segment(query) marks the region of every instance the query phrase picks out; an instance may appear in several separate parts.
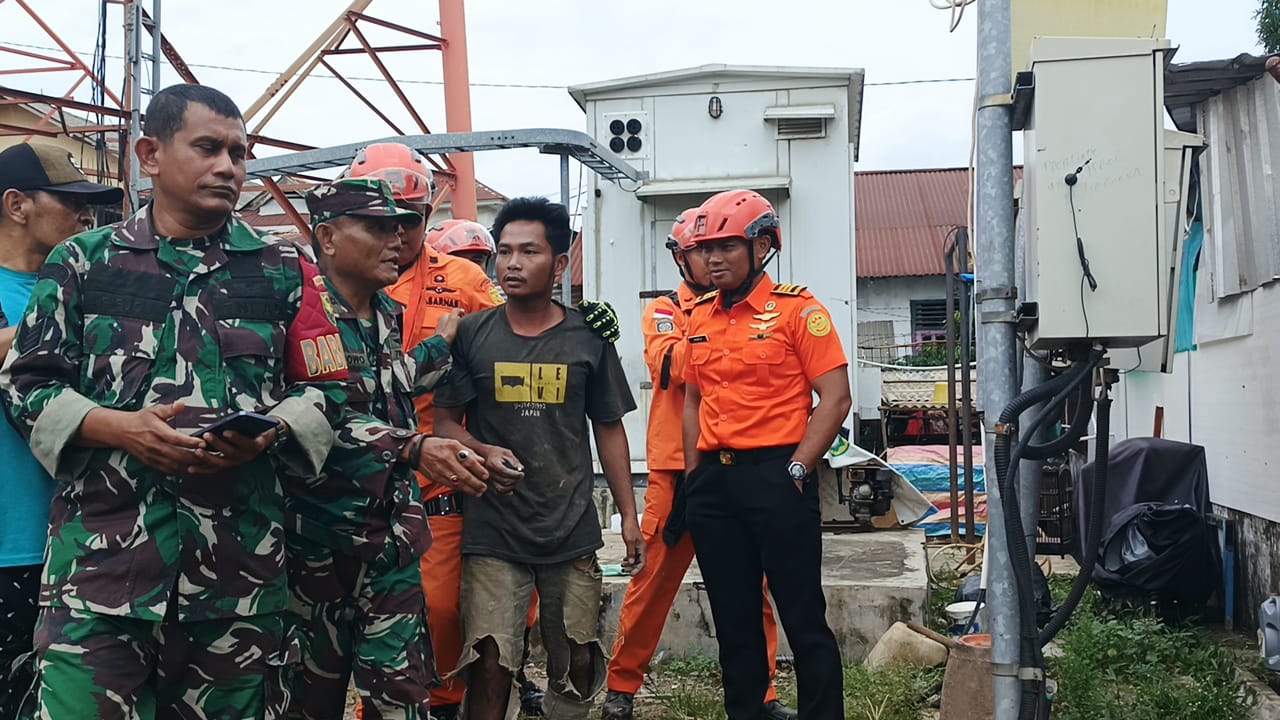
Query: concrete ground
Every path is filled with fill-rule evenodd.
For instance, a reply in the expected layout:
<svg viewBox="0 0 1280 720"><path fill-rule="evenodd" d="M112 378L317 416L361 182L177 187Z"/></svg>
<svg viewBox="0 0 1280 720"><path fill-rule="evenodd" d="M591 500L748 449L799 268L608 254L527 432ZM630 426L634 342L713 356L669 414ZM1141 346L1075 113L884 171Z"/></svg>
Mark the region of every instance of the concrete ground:
<svg viewBox="0 0 1280 720"><path fill-rule="evenodd" d="M827 618L837 638L845 663L863 660L876 641L896 621L922 622L928 597L923 533L911 529L860 533L824 535L824 585L827 601ZM703 582L695 560L669 615L655 659L701 655L715 658L717 649L714 626ZM629 580L626 576L606 576L601 618L605 647L611 647L616 636L619 612ZM605 530L605 546L600 552L601 565L618 565L625 553L620 536ZM791 654L780 628L779 655Z"/></svg>

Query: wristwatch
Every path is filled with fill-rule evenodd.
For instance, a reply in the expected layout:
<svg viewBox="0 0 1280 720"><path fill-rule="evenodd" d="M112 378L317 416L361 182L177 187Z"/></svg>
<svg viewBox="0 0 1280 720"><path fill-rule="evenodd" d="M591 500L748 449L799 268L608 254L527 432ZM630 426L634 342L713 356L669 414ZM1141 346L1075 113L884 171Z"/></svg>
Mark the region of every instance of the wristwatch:
<svg viewBox="0 0 1280 720"><path fill-rule="evenodd" d="M798 482L805 481L809 474L809 471L803 463L797 461L793 461L788 464L787 469L788 473L793 480Z"/></svg>
<svg viewBox="0 0 1280 720"><path fill-rule="evenodd" d="M272 418L277 420L276 436L273 442L267 449L267 454L278 454L290 440L290 433L287 425L282 421L277 418Z"/></svg>

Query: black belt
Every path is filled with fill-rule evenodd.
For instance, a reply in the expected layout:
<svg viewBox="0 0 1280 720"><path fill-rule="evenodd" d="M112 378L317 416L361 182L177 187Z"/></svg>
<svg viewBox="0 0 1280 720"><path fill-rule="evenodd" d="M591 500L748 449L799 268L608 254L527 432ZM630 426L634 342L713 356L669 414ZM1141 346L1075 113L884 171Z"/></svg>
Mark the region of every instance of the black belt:
<svg viewBox="0 0 1280 720"><path fill-rule="evenodd" d="M745 450L721 449L710 451L704 451L702 455L704 462L717 464L725 466L761 464L791 457L798 445L783 446Z"/></svg>
<svg viewBox="0 0 1280 720"><path fill-rule="evenodd" d="M423 503L427 516L443 516L462 515L462 508L458 499L451 493L447 493L425 501Z"/></svg>

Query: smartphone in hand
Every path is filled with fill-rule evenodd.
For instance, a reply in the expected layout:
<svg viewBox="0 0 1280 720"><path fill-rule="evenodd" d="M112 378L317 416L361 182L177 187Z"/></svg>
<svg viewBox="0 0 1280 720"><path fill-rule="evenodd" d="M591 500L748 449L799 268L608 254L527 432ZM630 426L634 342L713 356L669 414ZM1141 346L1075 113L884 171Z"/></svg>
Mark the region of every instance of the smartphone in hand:
<svg viewBox="0 0 1280 720"><path fill-rule="evenodd" d="M220 437L223 431L232 431L248 437L256 437L279 427L279 422L269 417L256 413L244 411L239 411L218 420L193 434L194 437L202 437L208 432Z"/></svg>

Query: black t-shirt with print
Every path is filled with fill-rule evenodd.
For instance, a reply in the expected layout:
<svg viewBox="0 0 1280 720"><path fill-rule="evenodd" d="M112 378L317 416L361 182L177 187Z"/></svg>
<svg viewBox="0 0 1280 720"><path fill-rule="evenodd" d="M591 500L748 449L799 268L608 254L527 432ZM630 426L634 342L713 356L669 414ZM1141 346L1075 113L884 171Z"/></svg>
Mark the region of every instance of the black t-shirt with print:
<svg viewBox="0 0 1280 720"><path fill-rule="evenodd" d="M567 310L565 320L535 337L523 337L512 332L503 306L463 317L453 347L454 364L449 382L435 392L435 404L442 408L465 407L467 430L481 442L509 448L525 467L525 477L512 495L502 497L490 491L480 498L465 497L462 552L532 564L559 563L589 554L602 546L600 524L592 496L594 479L587 421L614 422L636 408L614 345L592 334L577 310Z"/></svg>

